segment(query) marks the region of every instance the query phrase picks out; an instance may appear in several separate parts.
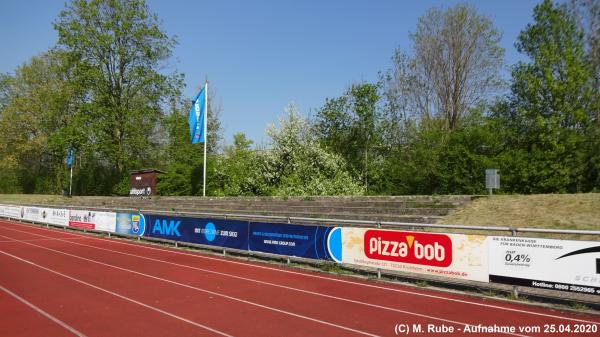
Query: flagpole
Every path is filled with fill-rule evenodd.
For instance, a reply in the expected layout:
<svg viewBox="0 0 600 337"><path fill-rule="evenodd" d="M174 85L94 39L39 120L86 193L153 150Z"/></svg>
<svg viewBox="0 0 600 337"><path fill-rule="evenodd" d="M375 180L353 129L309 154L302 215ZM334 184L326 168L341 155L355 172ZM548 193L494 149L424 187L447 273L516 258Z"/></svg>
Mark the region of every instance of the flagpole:
<svg viewBox="0 0 600 337"><path fill-rule="evenodd" d="M205 107L204 130L204 152L203 175L203 196L206 196L206 177L207 155L207 150L208 134L207 130L208 110L208 82L206 79L205 86L205 93L206 97L205 102Z"/></svg>
<svg viewBox="0 0 600 337"><path fill-rule="evenodd" d="M70 180L69 197L73 196L72 195L72 186L73 170L73 164L71 164L70 171Z"/></svg>

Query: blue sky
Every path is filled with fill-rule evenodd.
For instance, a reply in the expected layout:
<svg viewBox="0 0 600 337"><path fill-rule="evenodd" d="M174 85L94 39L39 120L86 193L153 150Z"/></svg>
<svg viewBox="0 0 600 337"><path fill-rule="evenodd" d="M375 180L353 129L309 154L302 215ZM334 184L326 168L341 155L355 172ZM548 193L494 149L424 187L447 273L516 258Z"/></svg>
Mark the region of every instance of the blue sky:
<svg viewBox="0 0 600 337"><path fill-rule="evenodd" d="M287 103L294 102L304 114L314 113L324 102L326 97L338 97L352 83L362 81L376 81L378 72L391 67L390 58L396 48L410 50L409 33L415 30L417 20L429 7L450 7L459 1L383 1L327 0L217 1L148 0L150 9L159 16L167 34L176 36L178 41L165 71L176 70L185 74L185 95L192 98L208 75L212 92L211 101L220 103L223 109L221 117L226 142L231 143L233 133L242 132L259 144L267 139L264 133L267 124L276 122ZM0 5L0 40L3 46L0 56L0 73L13 72L16 67L53 46L58 38L51 25L64 5L65 1L24 0L1 0ZM531 20L533 7L540 1L520 0L470 2L482 13L492 18L495 25L504 35L501 44L506 50L506 62L510 65L524 58L514 50L514 43L518 34Z"/></svg>

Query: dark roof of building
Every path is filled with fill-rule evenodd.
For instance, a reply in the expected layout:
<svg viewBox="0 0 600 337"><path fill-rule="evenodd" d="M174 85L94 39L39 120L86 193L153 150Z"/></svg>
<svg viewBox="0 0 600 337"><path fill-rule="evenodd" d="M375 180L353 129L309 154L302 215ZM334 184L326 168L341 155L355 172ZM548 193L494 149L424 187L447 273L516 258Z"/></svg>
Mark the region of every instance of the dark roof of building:
<svg viewBox="0 0 600 337"><path fill-rule="evenodd" d="M146 169L136 170L130 171L130 174L149 173L167 173L163 171L157 169L149 168L150 169Z"/></svg>

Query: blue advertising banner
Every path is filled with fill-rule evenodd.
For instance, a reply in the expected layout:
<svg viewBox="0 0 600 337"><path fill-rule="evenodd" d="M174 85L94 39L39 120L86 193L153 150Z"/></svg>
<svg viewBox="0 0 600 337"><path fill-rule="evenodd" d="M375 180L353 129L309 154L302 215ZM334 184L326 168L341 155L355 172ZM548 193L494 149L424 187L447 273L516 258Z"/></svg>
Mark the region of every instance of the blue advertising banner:
<svg viewBox="0 0 600 337"><path fill-rule="evenodd" d="M144 235L149 237L153 237L192 243L247 250L248 248L248 222L243 221L229 220L209 219L185 217L176 217L160 215L144 214L147 222L147 229Z"/></svg>
<svg viewBox="0 0 600 337"><path fill-rule="evenodd" d="M122 234L142 236L144 233L146 228L146 224L145 219L143 215L138 213L133 214L129 213L117 213L116 218L116 227L115 232Z"/></svg>
<svg viewBox="0 0 600 337"><path fill-rule="evenodd" d="M322 259L331 260L332 258L328 248L330 232L334 229L333 227L313 226L306 226L290 224L258 223L250 223L249 250L284 255L315 259Z"/></svg>

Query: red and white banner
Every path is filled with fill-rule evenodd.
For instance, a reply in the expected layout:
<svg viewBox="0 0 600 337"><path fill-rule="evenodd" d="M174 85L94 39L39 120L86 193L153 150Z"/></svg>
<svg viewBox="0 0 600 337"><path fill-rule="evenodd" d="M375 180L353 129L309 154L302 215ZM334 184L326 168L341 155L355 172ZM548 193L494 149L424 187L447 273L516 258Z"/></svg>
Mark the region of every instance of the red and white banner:
<svg viewBox="0 0 600 337"><path fill-rule="evenodd" d="M453 278L489 282L488 265L488 253L486 237L481 235L445 234L422 232L410 232L391 230L354 228L343 227L342 232L342 262L350 264L396 271L434 275Z"/></svg>
<svg viewBox="0 0 600 337"><path fill-rule="evenodd" d="M71 210L69 217L69 226L78 228L87 229L102 231L115 232L116 228L116 213L110 212L84 211L86 210Z"/></svg>

